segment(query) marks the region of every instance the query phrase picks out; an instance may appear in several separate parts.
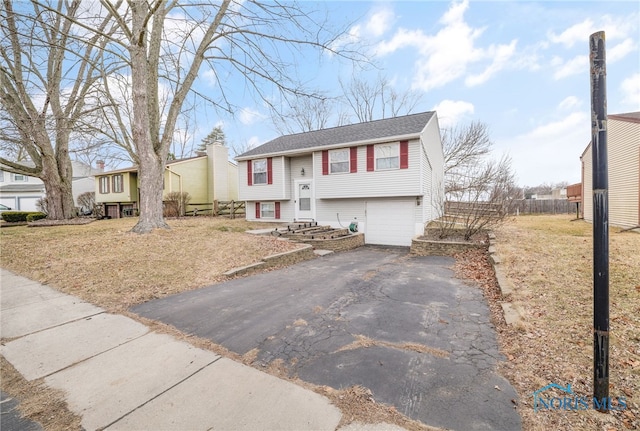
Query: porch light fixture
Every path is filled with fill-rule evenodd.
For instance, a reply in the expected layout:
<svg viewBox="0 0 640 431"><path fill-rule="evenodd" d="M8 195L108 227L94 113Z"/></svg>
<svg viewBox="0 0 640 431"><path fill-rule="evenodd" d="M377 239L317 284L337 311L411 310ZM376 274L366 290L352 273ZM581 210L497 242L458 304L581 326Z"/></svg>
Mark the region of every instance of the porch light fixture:
<svg viewBox="0 0 640 431"><path fill-rule="evenodd" d="M300 172L301 176L305 176L305 171L304 167L302 167Z"/></svg>

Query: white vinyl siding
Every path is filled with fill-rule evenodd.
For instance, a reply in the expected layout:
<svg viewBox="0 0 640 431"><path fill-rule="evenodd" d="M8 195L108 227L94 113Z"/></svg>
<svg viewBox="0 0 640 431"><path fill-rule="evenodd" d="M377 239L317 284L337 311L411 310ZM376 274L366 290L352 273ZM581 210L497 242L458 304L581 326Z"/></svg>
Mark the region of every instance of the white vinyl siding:
<svg viewBox="0 0 640 431"><path fill-rule="evenodd" d="M639 204L640 192L640 123L608 119L608 136L607 136L609 188L608 194L609 220L609 225L627 228L634 227L640 224ZM583 216L586 221L593 222L593 216L592 147L590 143L582 156L583 182Z"/></svg>
<svg viewBox="0 0 640 431"><path fill-rule="evenodd" d="M278 201L286 199L290 199L289 171L287 158L283 157L272 157L272 184L256 185L248 186L247 171L247 165L248 161L242 161L238 163L239 186L238 199L245 201Z"/></svg>
<svg viewBox="0 0 640 431"><path fill-rule="evenodd" d="M640 123L608 119L608 142L609 178L609 223L614 226L625 227L634 227L640 224L638 209L640 177Z"/></svg>
<svg viewBox="0 0 640 431"><path fill-rule="evenodd" d="M583 216L586 221L593 221L593 206L592 173L592 155L591 144L589 144L583 154L582 159L583 189Z"/></svg>
<svg viewBox="0 0 640 431"><path fill-rule="evenodd" d="M358 146L357 151L357 172L341 175L322 175L322 152L316 152L314 157L315 187L316 199L329 198L368 197L399 196L414 196L420 194L421 183L419 162L420 154L420 140L409 141L408 149L409 169L395 169L379 171L367 171L367 163L366 146Z"/></svg>

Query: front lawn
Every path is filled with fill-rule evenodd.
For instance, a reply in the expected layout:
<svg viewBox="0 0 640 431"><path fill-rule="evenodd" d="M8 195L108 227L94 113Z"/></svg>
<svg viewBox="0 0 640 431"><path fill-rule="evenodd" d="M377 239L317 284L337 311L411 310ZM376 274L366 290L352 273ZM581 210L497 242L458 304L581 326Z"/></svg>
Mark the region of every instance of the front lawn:
<svg viewBox="0 0 640 431"><path fill-rule="evenodd" d="M574 395L591 398L593 390L593 324L592 225L583 221L571 221L571 216L560 215L556 216L521 216L497 231L497 249L508 278L516 285L512 300L525 310L524 321L514 327L502 328L499 337L508 361L502 370L521 395L519 407L526 430L547 430L552 429L581 430L585 429L604 430L640 429L640 234L612 228L610 232L610 393L615 405L621 396L626 400L627 408L608 414L597 413L594 409L573 411L563 408L533 412L533 392L551 383L563 386L570 384ZM563 392L551 391L551 395L564 396Z"/></svg>
<svg viewBox="0 0 640 431"><path fill-rule="evenodd" d="M147 235L138 235L129 232L138 219L131 218L96 221L87 225L44 227L13 227L0 229L1 266L18 274L38 281L107 309L112 312L122 312L132 305L159 297L209 285L224 279L223 273L229 269L259 261L264 256L293 249L299 246L271 237L246 234L247 229L273 227L273 225L209 217L187 217L168 221L171 230L157 230Z"/></svg>

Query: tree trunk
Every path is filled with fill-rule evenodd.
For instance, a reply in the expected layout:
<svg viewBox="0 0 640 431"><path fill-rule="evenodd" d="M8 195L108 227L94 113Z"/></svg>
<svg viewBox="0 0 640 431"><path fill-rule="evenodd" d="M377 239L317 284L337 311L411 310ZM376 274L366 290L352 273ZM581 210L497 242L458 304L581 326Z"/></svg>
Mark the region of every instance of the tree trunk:
<svg viewBox="0 0 640 431"><path fill-rule="evenodd" d="M164 163L153 154L148 153L139 155L139 176L138 178L140 193L138 200L139 204L139 212L140 216L137 224L133 227L131 231L137 233L148 233L157 228L170 229L164 220L163 211L162 195L163 193Z"/></svg>
<svg viewBox="0 0 640 431"><path fill-rule="evenodd" d="M72 183L73 177L71 163L67 155L66 161L62 156L59 160L52 156L46 156L42 158L43 172L41 178L45 186L47 211L47 218L53 220L63 220L73 218L77 216L72 191Z"/></svg>
<svg viewBox="0 0 640 431"><path fill-rule="evenodd" d="M157 136L159 116L155 114L156 106L149 100L154 100L154 96L149 93L156 87L154 83L148 81L152 76L147 56L146 2L131 2L132 18L132 34L129 49L131 56L133 119L132 128L132 136L139 162L138 171L138 181L140 192L138 199L140 216L138 222L130 231L141 234L148 233L157 228L170 229L163 217L162 199L164 171L166 160L166 155L159 142L155 142L153 136Z"/></svg>

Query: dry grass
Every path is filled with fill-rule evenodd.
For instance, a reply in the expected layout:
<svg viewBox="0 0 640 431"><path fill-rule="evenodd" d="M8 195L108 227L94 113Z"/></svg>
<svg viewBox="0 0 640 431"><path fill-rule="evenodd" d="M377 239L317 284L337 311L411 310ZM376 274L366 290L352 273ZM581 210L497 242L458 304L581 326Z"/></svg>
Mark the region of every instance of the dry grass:
<svg viewBox="0 0 640 431"><path fill-rule="evenodd" d="M168 220L171 230L158 230L146 235L139 235L128 232L138 219L118 219L97 221L88 225L41 227L37 228L15 227L0 229L2 267L56 288L114 312L122 312L132 305L164 296L209 285L221 281L226 270L259 261L264 256L293 249L297 245L269 237L244 234L246 229L264 227L266 225L237 220L205 217Z"/></svg>
<svg viewBox="0 0 640 431"><path fill-rule="evenodd" d="M68 407L61 392L46 386L43 379L27 382L4 357L0 356L0 370L2 377L2 390L20 401L18 408L24 417L28 417L42 425L45 430L58 431L82 430L79 416L69 411Z"/></svg>
<svg viewBox="0 0 640 431"><path fill-rule="evenodd" d="M610 397L626 397L628 409L605 414L593 410L573 411L543 411L533 413L533 391L553 382L563 385L570 383L575 394L591 397L593 389L593 340L592 225L581 221L571 221L571 216L521 216L496 232L498 252L507 275L514 283L516 290L511 299L525 310L524 321L515 328L500 326L499 336L503 351L508 359L501 370L520 393L520 410L526 430L564 429L569 430L595 429L608 430L640 429L640 234L610 229Z"/></svg>

